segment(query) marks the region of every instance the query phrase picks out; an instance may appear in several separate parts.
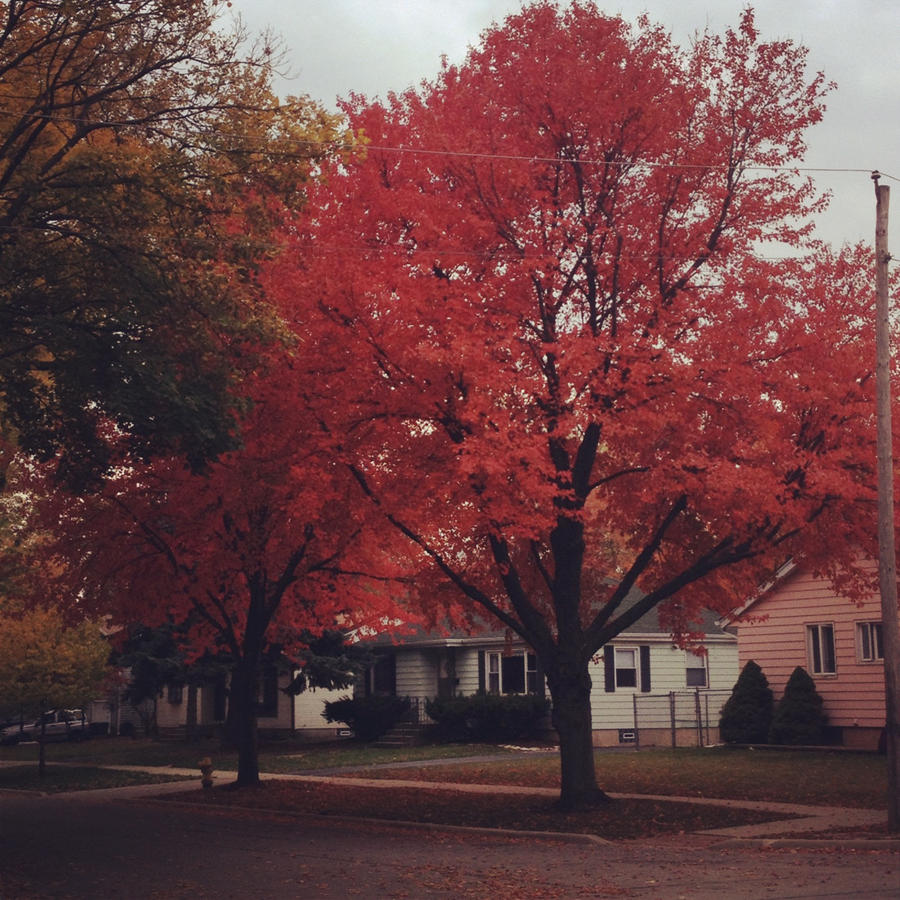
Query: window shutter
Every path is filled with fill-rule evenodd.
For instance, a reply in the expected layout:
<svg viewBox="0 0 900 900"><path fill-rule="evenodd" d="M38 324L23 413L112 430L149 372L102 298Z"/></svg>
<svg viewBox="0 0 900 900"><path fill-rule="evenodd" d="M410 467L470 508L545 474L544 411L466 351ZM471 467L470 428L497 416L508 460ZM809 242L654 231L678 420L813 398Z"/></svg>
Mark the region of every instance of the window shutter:
<svg viewBox="0 0 900 900"><path fill-rule="evenodd" d="M606 645L603 650L605 686L605 692L615 692L615 651L613 645Z"/></svg>
<svg viewBox="0 0 900 900"><path fill-rule="evenodd" d="M486 677L485 670L486 666L485 661L485 651L478 651L478 692L482 694L486 693Z"/></svg>
<svg viewBox="0 0 900 900"><path fill-rule="evenodd" d="M536 654L536 694L543 699L546 695L545 675L540 659Z"/></svg>
<svg viewBox="0 0 900 900"><path fill-rule="evenodd" d="M650 654L650 649L649 645L641 645L639 649L640 653L640 691L647 693L651 691Z"/></svg>

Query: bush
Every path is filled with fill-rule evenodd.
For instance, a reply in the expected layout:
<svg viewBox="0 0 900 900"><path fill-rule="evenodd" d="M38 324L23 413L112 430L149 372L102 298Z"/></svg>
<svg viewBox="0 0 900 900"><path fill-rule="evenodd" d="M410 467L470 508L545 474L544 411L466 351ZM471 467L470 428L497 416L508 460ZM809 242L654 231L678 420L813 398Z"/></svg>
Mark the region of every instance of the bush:
<svg viewBox="0 0 900 900"><path fill-rule="evenodd" d="M816 690L813 679L803 668L798 666L791 675L786 685L785 690L775 709L769 733L770 743L796 745L822 744L827 717L823 710L823 700Z"/></svg>
<svg viewBox="0 0 900 900"><path fill-rule="evenodd" d="M325 701L323 716L329 723L338 722L346 724L358 739L365 741L374 741L389 730L408 713L410 706L409 698L375 695L364 697L345 697L333 702Z"/></svg>
<svg viewBox="0 0 900 900"><path fill-rule="evenodd" d="M477 694L469 697L440 698L426 702L426 712L436 723L435 730L440 739L447 741L479 741L490 742L507 741L532 737L538 734L542 721L549 711L549 701L539 696L523 694L508 695Z"/></svg>
<svg viewBox="0 0 900 900"><path fill-rule="evenodd" d="M734 687L731 696L722 708L719 725L721 739L728 743L767 743L773 715L774 699L766 678L758 664L751 660L744 666Z"/></svg>

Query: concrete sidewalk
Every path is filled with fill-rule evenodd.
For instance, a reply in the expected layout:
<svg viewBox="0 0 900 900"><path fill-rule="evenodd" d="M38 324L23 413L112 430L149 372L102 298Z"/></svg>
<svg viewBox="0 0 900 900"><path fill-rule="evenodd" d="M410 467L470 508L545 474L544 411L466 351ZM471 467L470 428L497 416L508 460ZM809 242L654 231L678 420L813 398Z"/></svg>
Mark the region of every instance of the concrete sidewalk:
<svg viewBox="0 0 900 900"><path fill-rule="evenodd" d="M821 833L839 829L847 832L887 822L885 811L762 801L616 793L609 794L613 799L643 799L769 811L776 815L793 815L799 818L703 831L696 834L726 839L722 846L806 847L891 850L900 852L900 838L831 838ZM380 789L399 788L419 788L467 793L487 793L505 795L558 796L558 789L526 786L432 782L416 780L369 778L356 775L260 773L261 779L354 786ZM197 780L135 785L123 787L72 792L72 798L99 800L142 798L189 791L200 781L197 769L169 767L110 765L99 767L112 770L187 777ZM219 784L227 782L235 773L223 770L215 775ZM777 837L786 833L793 837ZM809 835L800 839L797 834Z"/></svg>

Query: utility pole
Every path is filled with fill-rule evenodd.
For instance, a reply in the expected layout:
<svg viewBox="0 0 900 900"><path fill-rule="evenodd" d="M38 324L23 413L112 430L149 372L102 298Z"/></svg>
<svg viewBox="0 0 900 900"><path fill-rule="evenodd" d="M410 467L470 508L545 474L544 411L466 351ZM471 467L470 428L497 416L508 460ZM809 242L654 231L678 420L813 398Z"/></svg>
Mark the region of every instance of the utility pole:
<svg viewBox="0 0 900 900"><path fill-rule="evenodd" d="M891 360L888 287L888 230L889 186L879 184L879 172L874 172L876 199L876 226L875 247L876 269L876 374L879 578L881 600L886 719L886 749L888 769L888 827L891 832L900 832L900 625L898 621L898 597L894 522L893 471L890 376Z"/></svg>

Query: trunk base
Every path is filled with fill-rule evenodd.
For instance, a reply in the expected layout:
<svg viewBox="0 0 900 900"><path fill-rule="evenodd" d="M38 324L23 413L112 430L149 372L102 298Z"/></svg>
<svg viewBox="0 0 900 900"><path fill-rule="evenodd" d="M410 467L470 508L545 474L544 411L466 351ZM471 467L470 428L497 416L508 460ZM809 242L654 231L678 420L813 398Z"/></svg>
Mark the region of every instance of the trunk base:
<svg viewBox="0 0 900 900"><path fill-rule="evenodd" d="M222 786L222 789L228 791L235 791L247 788L256 789L264 787L264 783L259 779L255 781L246 781L236 780L227 784Z"/></svg>
<svg viewBox="0 0 900 900"><path fill-rule="evenodd" d="M577 795L568 797L562 795L556 805L560 811L567 812L595 808L616 802L610 796L598 787L590 790L578 792Z"/></svg>

